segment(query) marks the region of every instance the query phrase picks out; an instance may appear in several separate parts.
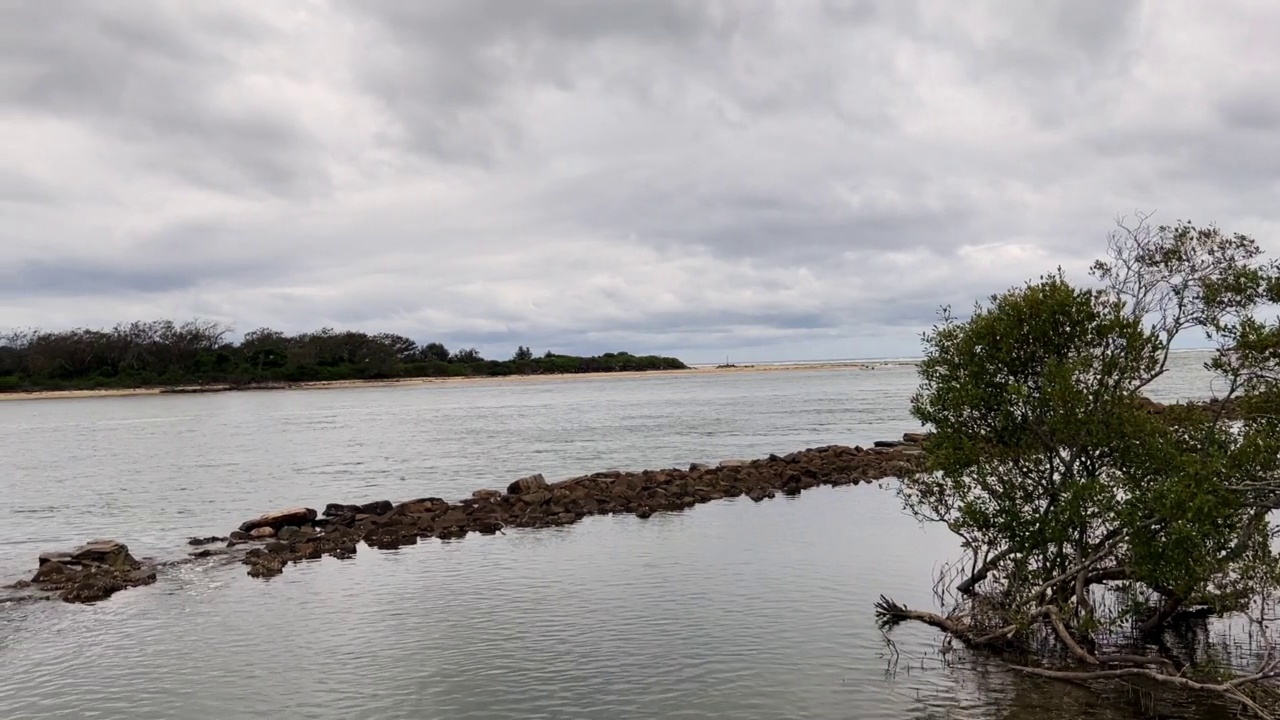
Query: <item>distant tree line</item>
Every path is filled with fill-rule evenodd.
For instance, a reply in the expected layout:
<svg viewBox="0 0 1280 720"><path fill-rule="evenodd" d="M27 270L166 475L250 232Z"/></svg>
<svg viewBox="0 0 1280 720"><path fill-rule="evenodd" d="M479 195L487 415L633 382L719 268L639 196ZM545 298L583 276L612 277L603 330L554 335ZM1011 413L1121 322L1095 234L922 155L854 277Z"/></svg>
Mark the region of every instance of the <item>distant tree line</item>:
<svg viewBox="0 0 1280 720"><path fill-rule="evenodd" d="M681 369L687 366L678 359L616 352L586 358L549 352L537 358L529 348L521 345L509 360L488 360L473 347L451 351L438 341L420 345L408 337L391 333L371 334L327 328L294 336L265 327L246 333L239 342L230 341L231 327L205 319L179 323L162 320L121 324L109 329L78 329L63 331L24 330L0 335L0 391L147 387L214 384L247 385L337 380L556 374Z"/></svg>

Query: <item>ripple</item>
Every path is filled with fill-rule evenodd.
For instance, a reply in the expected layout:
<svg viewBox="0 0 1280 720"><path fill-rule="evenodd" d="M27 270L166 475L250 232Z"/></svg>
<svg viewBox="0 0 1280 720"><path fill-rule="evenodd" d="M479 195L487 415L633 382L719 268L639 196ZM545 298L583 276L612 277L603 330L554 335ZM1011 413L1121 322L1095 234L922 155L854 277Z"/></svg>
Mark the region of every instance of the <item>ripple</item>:
<svg viewBox="0 0 1280 720"><path fill-rule="evenodd" d="M893 494L867 485L816 490L759 504L729 500L651 517L592 517L569 527L420 544L385 553L362 547L355 560L305 563L267 582L247 578L242 566L211 560L172 568L153 586L127 591L93 607L44 602L0 605L0 717L8 720L67 717L167 719L292 717L361 719L436 718L1052 718L1101 717L1101 707L1089 694L1009 677L995 669L974 673L911 665L935 652L939 638L925 628L902 628L894 635L905 666L893 674L870 608L880 592L927 607L936 563L955 552L950 537L925 531L903 515ZM610 467L643 468L781 452L830 443L863 444L913 426L905 411L915 372L906 367L867 373L784 373L642 381L454 386L162 398L23 404L21 424L1 421L0 456L17 459L0 480L0 577L29 575L36 552L101 535L120 537L139 555L180 556L187 536L226 530L268 508L350 499L456 497L538 470L552 479ZM149 419L166 412L183 419L181 432Z"/></svg>

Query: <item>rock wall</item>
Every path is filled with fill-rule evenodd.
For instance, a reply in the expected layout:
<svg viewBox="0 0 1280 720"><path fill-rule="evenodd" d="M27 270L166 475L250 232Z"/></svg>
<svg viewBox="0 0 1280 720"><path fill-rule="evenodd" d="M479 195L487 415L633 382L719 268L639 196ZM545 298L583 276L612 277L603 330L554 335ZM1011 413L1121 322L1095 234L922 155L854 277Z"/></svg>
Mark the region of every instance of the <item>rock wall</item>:
<svg viewBox="0 0 1280 720"><path fill-rule="evenodd" d="M820 485L840 486L898 476L922 467L924 434L907 433L901 440L876 442L872 448L828 446L752 460L724 460L715 466L695 464L687 468L634 472L608 471L550 483L540 474L514 480L504 490L483 489L456 503L432 496L395 503L385 500L354 504L331 503L320 513L310 508L293 508L271 512L245 522L227 536L191 537L190 546L225 544L225 548L204 547L191 553L191 558L225 555L247 564L249 576L267 578L281 573L288 564L330 556L341 560L355 557L359 545L390 550L425 539L458 540L471 533L494 534L509 528L536 528L568 525L590 515L627 513L643 519L659 512L677 511L717 499L746 496L757 503L781 493L790 496ZM173 566L176 562L143 567L119 541L95 541L70 553L43 553L36 576L15 586L36 589L69 602L90 602L106 598L117 591L155 581L157 567Z"/></svg>
<svg viewBox="0 0 1280 720"><path fill-rule="evenodd" d="M372 548L393 549L429 538L457 540L470 533L493 534L508 528L534 528L569 525L589 515L628 513L644 519L658 512L677 511L717 499L746 496L757 503L781 493L792 496L819 485L839 486L897 476L916 468L923 458L922 435L909 434L899 441L882 441L872 448L829 446L755 460L727 460L714 467L696 464L687 469L648 470L640 472L605 472L549 483L539 474L514 481L504 490L476 490L471 497L454 504L433 496L394 504L385 500L358 505L332 503L313 521L274 527L274 540L249 550L243 558L252 577L268 577L281 573L287 564L329 555L345 560L354 556L360 541ZM245 527L263 528L263 517L245 524L231 537L231 546L253 541L244 531ZM285 511L300 518L305 508Z"/></svg>

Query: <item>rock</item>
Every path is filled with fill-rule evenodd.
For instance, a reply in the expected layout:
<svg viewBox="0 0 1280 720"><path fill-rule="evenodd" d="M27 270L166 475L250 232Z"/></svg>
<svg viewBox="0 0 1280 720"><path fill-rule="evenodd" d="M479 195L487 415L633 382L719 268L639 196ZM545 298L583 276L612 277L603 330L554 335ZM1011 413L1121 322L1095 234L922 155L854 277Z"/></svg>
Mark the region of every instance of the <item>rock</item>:
<svg viewBox="0 0 1280 720"><path fill-rule="evenodd" d="M269 555L257 559L251 563L247 573L250 577L261 578L269 578L281 574L285 563L283 559L278 556Z"/></svg>
<svg viewBox="0 0 1280 720"><path fill-rule="evenodd" d="M507 493L511 495L520 495L547 489L549 485L541 473L514 480L507 488Z"/></svg>
<svg viewBox="0 0 1280 720"><path fill-rule="evenodd" d="M124 580L119 574L108 570L99 570L82 574L74 583L60 594L62 600L69 603L90 603L102 600L126 587Z"/></svg>
<svg viewBox="0 0 1280 720"><path fill-rule="evenodd" d="M65 564L75 562L72 553L68 552L62 552L55 551L42 553L38 557L38 564L41 566L51 562Z"/></svg>
<svg viewBox="0 0 1280 720"><path fill-rule="evenodd" d="M269 539L275 537L276 531L271 527L264 526L252 530L249 534L251 539Z"/></svg>
<svg viewBox="0 0 1280 720"><path fill-rule="evenodd" d="M549 490L541 489L519 495L521 501L526 504L534 506L544 505L552 500L552 494Z"/></svg>
<svg viewBox="0 0 1280 720"><path fill-rule="evenodd" d="M502 532L505 524L495 519L482 519L475 523L474 529L481 534L490 535Z"/></svg>
<svg viewBox="0 0 1280 720"><path fill-rule="evenodd" d="M331 503L326 505L322 515L329 518L339 517L349 513L357 513L362 512L360 505Z"/></svg>
<svg viewBox="0 0 1280 720"><path fill-rule="evenodd" d="M443 528L438 531L436 535L437 539L446 540L461 539L465 537L469 530L464 526L455 526L453 527Z"/></svg>
<svg viewBox="0 0 1280 720"><path fill-rule="evenodd" d="M115 540L93 540L71 552L50 552L39 555L39 567L30 584L45 591L61 591L59 597L65 601L79 603L98 601L126 588L149 584L155 581L155 568L142 568L141 563L131 556L126 545Z"/></svg>
<svg viewBox="0 0 1280 720"><path fill-rule="evenodd" d="M192 546L199 546L216 543L223 543L228 541L228 537L212 536L206 537L193 537L188 540L188 544Z"/></svg>
<svg viewBox="0 0 1280 720"><path fill-rule="evenodd" d="M371 515L381 515L390 513L394 510L394 506L389 500L381 500L364 504L358 507L360 511Z"/></svg>
<svg viewBox="0 0 1280 720"><path fill-rule="evenodd" d="M265 527L275 530L288 525L298 526L311 523L317 516L315 509L298 507L277 511L265 514L255 519L243 523L238 529L243 532L251 533L256 529Z"/></svg>
<svg viewBox="0 0 1280 720"><path fill-rule="evenodd" d="M59 560L47 559L42 554L40 564L36 573L32 578L30 582L34 584L44 583L58 580L64 577L72 571L68 566Z"/></svg>
<svg viewBox="0 0 1280 720"><path fill-rule="evenodd" d="M292 552L292 546L285 542L274 540L267 543L266 544L263 549L268 553L276 555L282 555Z"/></svg>
<svg viewBox="0 0 1280 720"><path fill-rule="evenodd" d="M426 498L420 498L404 502L397 506L396 510L401 513L414 515L440 513L448 510L450 506L449 503L438 497L430 497Z"/></svg>
<svg viewBox="0 0 1280 720"><path fill-rule="evenodd" d="M127 546L117 541L111 540L93 540L77 549L73 554L73 559L82 564L93 564L102 565L116 569L130 569L139 567L140 563L129 554Z"/></svg>

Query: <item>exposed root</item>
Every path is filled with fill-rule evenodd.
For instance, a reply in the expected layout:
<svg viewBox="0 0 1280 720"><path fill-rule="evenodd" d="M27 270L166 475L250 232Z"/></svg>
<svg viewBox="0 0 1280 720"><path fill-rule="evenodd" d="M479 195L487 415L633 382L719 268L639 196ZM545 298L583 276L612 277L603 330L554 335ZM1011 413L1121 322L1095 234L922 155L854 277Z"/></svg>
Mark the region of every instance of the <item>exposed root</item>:
<svg viewBox="0 0 1280 720"><path fill-rule="evenodd" d="M919 621L962 639L970 633L967 625L931 612L912 610L882 595L874 605L878 626L882 629L892 628L905 621L910 620Z"/></svg>

